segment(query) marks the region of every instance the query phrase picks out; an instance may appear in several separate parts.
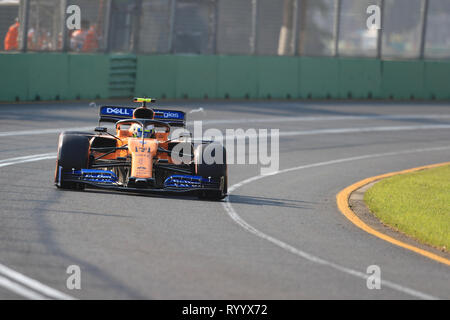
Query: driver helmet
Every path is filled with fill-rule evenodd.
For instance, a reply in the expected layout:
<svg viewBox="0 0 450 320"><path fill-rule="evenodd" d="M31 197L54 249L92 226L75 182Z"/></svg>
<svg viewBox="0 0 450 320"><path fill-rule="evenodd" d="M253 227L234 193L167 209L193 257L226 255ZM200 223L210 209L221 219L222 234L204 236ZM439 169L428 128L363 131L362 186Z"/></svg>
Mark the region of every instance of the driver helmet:
<svg viewBox="0 0 450 320"><path fill-rule="evenodd" d="M142 134L144 138L151 138L152 136L155 132L154 126L151 125L146 127L146 128L143 133L142 131L142 127L138 125L135 125L132 129L132 131L133 137L138 138L142 138Z"/></svg>

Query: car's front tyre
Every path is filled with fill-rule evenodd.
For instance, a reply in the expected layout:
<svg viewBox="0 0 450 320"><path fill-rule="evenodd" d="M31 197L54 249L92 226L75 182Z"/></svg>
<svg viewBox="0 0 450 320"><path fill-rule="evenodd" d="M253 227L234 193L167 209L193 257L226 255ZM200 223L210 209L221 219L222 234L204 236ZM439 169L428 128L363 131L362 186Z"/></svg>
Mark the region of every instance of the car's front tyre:
<svg viewBox="0 0 450 320"><path fill-rule="evenodd" d="M82 189L85 187L81 184L68 181L64 181L64 173L71 172L75 170L85 169L88 168L89 158L89 151L90 145L88 136L80 135L81 134L61 133L59 137L55 176L55 184L58 188L65 189Z"/></svg>
<svg viewBox="0 0 450 320"><path fill-rule="evenodd" d="M227 174L226 149L221 144L215 143L211 143L209 144L202 144L197 147L194 154L195 174L204 178L211 178L220 182L220 190L215 191L201 191L199 194L199 199L220 200L227 196L228 179Z"/></svg>

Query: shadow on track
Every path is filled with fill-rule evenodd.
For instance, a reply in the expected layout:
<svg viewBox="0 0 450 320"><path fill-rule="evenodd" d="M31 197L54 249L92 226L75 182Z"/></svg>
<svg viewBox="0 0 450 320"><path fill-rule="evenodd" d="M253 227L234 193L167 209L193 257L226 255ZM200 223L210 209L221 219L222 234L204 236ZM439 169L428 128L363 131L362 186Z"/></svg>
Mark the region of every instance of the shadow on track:
<svg viewBox="0 0 450 320"><path fill-rule="evenodd" d="M57 231L53 229L46 213L53 210L48 208L51 204L58 201L61 195L59 192L54 192L49 194L45 202L37 202L40 204L31 210L31 214L36 224L39 234L39 242L47 248L49 254L63 259L66 263L68 265L74 264L79 266L84 270L92 275L94 279L100 280L101 284L96 284L104 289L110 287L126 295L131 299L151 299L151 297L145 297L135 290L106 272L96 265L91 263L84 259L70 254L61 246L55 235Z"/></svg>
<svg viewBox="0 0 450 320"><path fill-rule="evenodd" d="M228 197L231 203L236 204L278 207L300 209L311 209L313 202L298 200L273 198L242 195L229 195ZM186 201L209 202L213 202L220 203L224 201L200 199L192 195L181 195L159 194L150 194L127 192L114 191L98 189L86 189L82 191L70 190L57 190L60 192L85 192L109 195L126 196L135 196L160 199L169 199L173 201Z"/></svg>
<svg viewBox="0 0 450 320"><path fill-rule="evenodd" d="M241 204L263 206L271 206L288 208L303 209L310 209L313 207L309 204L314 204L311 202L298 200L282 199L262 197L251 196L239 195L229 195L229 201L233 204Z"/></svg>

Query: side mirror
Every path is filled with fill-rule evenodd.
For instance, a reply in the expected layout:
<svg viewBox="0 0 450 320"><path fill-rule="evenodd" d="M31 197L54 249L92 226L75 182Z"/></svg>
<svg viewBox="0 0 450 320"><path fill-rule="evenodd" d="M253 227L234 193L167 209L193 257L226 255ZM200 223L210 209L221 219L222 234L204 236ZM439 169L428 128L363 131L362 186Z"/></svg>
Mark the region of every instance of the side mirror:
<svg viewBox="0 0 450 320"><path fill-rule="evenodd" d="M107 132L107 128L105 127L96 127L94 131L97 132L101 133L105 133Z"/></svg>

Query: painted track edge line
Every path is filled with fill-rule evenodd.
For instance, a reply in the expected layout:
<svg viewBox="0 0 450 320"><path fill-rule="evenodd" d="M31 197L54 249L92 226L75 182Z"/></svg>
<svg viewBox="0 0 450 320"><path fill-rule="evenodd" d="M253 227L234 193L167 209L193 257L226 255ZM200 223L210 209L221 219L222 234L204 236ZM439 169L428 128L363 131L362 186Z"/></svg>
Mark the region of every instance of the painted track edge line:
<svg viewBox="0 0 450 320"><path fill-rule="evenodd" d="M33 279L10 268L0 263L0 276L5 276L16 282L29 288L33 290L42 295L44 295L53 299L62 300L75 300L76 298L50 287L37 280Z"/></svg>
<svg viewBox="0 0 450 320"><path fill-rule="evenodd" d="M0 275L0 287L2 287L18 295L19 296L32 300L47 300L47 298L42 295L27 288L7 278Z"/></svg>
<svg viewBox="0 0 450 320"><path fill-rule="evenodd" d="M66 300L76 300L76 298L52 288L36 280L26 276L0 263L0 286L10 290L26 298L36 300L49 299L44 296L50 297L51 299ZM2 167L31 162L32 162L57 158L55 153L48 153L46 154L39 154L28 156L6 159L0 161L0 167ZM11 278L9 279L2 276L4 276Z"/></svg>
<svg viewBox="0 0 450 320"><path fill-rule="evenodd" d="M444 264L450 267L450 260L431 252L403 242L387 235L372 228L365 223L351 210L348 202L351 194L358 189L370 183L383 179L397 175L415 172L427 169L450 165L450 162L443 162L445 163L440 163L423 166L400 171L392 172L367 178L357 182L341 190L336 196L337 205L340 212L355 225L366 232L372 235L390 243L403 248L409 250L433 260Z"/></svg>
<svg viewBox="0 0 450 320"><path fill-rule="evenodd" d="M269 235L262 232L250 225L237 214L232 205L228 196L222 204L226 212L231 219L240 226L247 231L262 239L266 240L279 247L293 254L315 263L330 267L334 269L362 279L367 279L367 275L359 271L348 268L307 253ZM449 150L450 146L444 146L440 147L422 148L416 149L364 155L321 162L308 164L285 169L268 174L254 176L232 185L228 190L229 195L237 189L245 185L267 177L299 170L314 168L331 165L374 158L392 156L415 153L433 151L438 151ZM387 280L382 280L382 285L417 298L427 300L435 300L439 298L401 285Z"/></svg>
<svg viewBox="0 0 450 320"><path fill-rule="evenodd" d="M230 218L243 228L259 237L269 241L285 250L289 251L306 259L319 264L326 265L340 271L363 279L367 278L366 274L332 263L299 250L287 244L261 232L248 224L237 215L230 203L228 196L225 201L222 203ZM439 147L420 149L407 150L359 156L315 163L282 170L270 174L255 176L235 184L229 188L229 193L248 183L267 177L278 174L286 173L292 171L317 167L341 163L351 161L362 160L375 157L389 156L427 151L438 151L450 149L449 145L443 147ZM438 298L394 283L383 279L381 283L388 287L421 299L434 300ZM19 157L22 161L11 162L11 160L18 160L18 158L4 159L2 166L8 166L23 163L51 159L56 157L56 155L46 154L40 154L23 157Z"/></svg>

